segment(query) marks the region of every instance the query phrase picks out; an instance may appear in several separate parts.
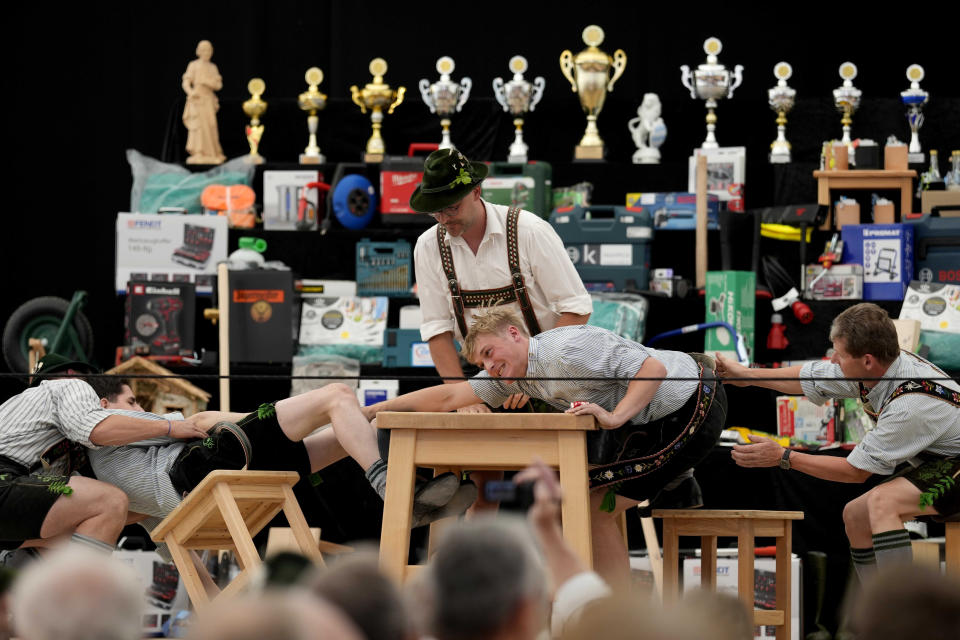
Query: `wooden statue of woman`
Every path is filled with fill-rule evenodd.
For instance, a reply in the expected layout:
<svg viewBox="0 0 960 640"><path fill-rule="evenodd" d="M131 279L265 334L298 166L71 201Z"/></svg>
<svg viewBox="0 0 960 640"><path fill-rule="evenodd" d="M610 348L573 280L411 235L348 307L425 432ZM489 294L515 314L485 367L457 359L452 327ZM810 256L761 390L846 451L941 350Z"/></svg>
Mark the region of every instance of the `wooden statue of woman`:
<svg viewBox="0 0 960 640"><path fill-rule="evenodd" d="M187 96L182 120L188 131L186 150L189 156L186 162L190 164L221 164L225 159L219 140L216 115L219 108L218 99L215 92L222 88L222 80L216 65L211 62L213 51L212 43L204 39L198 43L196 51L197 58L189 63L183 77L182 86Z"/></svg>

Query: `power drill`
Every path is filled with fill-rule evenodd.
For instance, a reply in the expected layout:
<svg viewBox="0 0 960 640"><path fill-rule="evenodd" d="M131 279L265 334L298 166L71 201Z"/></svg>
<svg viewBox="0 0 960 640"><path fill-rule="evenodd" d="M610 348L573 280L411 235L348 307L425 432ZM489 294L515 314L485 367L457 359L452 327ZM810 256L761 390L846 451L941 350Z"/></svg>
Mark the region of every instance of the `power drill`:
<svg viewBox="0 0 960 640"><path fill-rule="evenodd" d="M178 324L179 314L183 307L183 301L177 297L168 296L151 299L147 303L146 308L157 315L161 322L161 327L156 336L152 341L153 346L159 349L165 354L176 353L180 347L180 337L178 333Z"/></svg>

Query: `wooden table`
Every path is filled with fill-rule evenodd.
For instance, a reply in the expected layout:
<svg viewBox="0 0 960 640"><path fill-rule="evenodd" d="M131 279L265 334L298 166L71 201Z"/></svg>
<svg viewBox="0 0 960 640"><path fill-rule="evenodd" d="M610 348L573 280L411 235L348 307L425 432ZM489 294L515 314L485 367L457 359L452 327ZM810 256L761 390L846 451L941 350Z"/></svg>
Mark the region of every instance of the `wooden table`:
<svg viewBox="0 0 960 640"><path fill-rule="evenodd" d="M564 537L588 567L592 567L592 554L586 448L586 432L597 428L593 417L551 413L496 413L482 414L403 412L380 412L377 416L377 428L392 430L380 548L381 569L399 583L411 572L407 562L409 547L415 467L440 469L455 468L472 470L495 469L522 469L530 464L534 456L539 456L547 464L558 468L564 492L562 511Z"/></svg>
<svg viewBox="0 0 960 640"><path fill-rule="evenodd" d="M830 195L831 189L837 190L844 189L862 190L867 189L891 189L900 191L900 219L903 220L907 214L912 212L913 180L917 173L913 170L817 170L812 173L818 182L818 203L831 207L826 220L821 229L829 230L833 227L832 220L832 203Z"/></svg>

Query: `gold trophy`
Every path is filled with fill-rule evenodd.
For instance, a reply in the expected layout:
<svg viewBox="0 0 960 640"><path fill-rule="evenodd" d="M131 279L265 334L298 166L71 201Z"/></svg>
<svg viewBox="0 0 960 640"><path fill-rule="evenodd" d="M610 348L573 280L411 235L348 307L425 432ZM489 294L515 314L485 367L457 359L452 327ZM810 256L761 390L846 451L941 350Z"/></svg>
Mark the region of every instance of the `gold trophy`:
<svg viewBox="0 0 960 640"><path fill-rule="evenodd" d="M856 65L851 62L844 62L839 69L839 74L843 82L842 86L833 90L833 94L835 106L842 115L841 121L843 133L841 141L848 147L849 165L855 165L855 149L852 143L851 135L852 115L858 109L862 94L861 90L853 86L853 81L856 77L858 72Z"/></svg>
<svg viewBox="0 0 960 640"><path fill-rule="evenodd" d="M310 67L305 74L305 79L309 86L308 90L298 95L298 105L300 109L309 113L308 120L309 142L304 152L299 157L300 164L319 164L325 162L325 158L321 152L316 140L316 134L318 122L317 112L325 107L327 96L318 90L318 86L324 78L322 70L317 67Z"/></svg>
<svg viewBox="0 0 960 640"><path fill-rule="evenodd" d="M604 154L604 144L599 135L596 123L598 115L602 109L607 93L612 91L614 84L624 71L626 63L626 55L622 49L617 49L612 57L597 47L604 41L604 33L601 27L593 24L583 29L582 38L587 47L575 56L568 50L564 50L560 56L561 71L571 84L573 92L578 93L581 105L587 116L587 125L585 133L575 151L575 159L602 159ZM614 74L610 78L611 68Z"/></svg>
<svg viewBox="0 0 960 640"><path fill-rule="evenodd" d="M365 162L381 162L385 153L385 145L380 133L383 119L383 108L387 107L387 113L392 114L395 108L402 103L407 88L401 86L394 90L383 82L383 76L387 71L388 67L385 59L377 57L370 62L369 69L374 81L370 82L360 91L356 85L350 87L353 101L361 108L361 113L366 113L369 108L371 112L372 134L366 145Z"/></svg>
<svg viewBox="0 0 960 640"><path fill-rule="evenodd" d="M265 90L265 82L260 78L253 78L248 83L247 87L252 96L241 105L245 114L251 119L249 124L245 127L245 133L250 148L250 152L247 159L251 164L262 164L266 160L258 153L258 147L265 127L260 122L260 117L266 110L268 105L261 97Z"/></svg>

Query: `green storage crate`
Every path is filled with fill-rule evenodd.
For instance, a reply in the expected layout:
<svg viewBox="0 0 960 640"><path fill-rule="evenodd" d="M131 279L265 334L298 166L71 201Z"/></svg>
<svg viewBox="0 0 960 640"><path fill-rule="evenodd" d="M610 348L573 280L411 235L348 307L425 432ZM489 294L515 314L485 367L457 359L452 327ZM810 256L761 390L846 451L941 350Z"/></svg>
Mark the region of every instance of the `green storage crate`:
<svg viewBox="0 0 960 640"><path fill-rule="evenodd" d="M511 206L518 206L534 213L547 220L552 210L552 169L550 164L545 162L531 161L526 163L488 162L489 174L482 184L482 197L490 203Z"/></svg>
<svg viewBox="0 0 960 640"><path fill-rule="evenodd" d="M707 273L706 288L706 322L723 321L731 325L743 336L749 359L753 362L755 339L755 311L756 277L753 272L743 271L714 271ZM712 355L716 350L737 360L734 337L724 328L714 328L706 331L704 352Z"/></svg>

